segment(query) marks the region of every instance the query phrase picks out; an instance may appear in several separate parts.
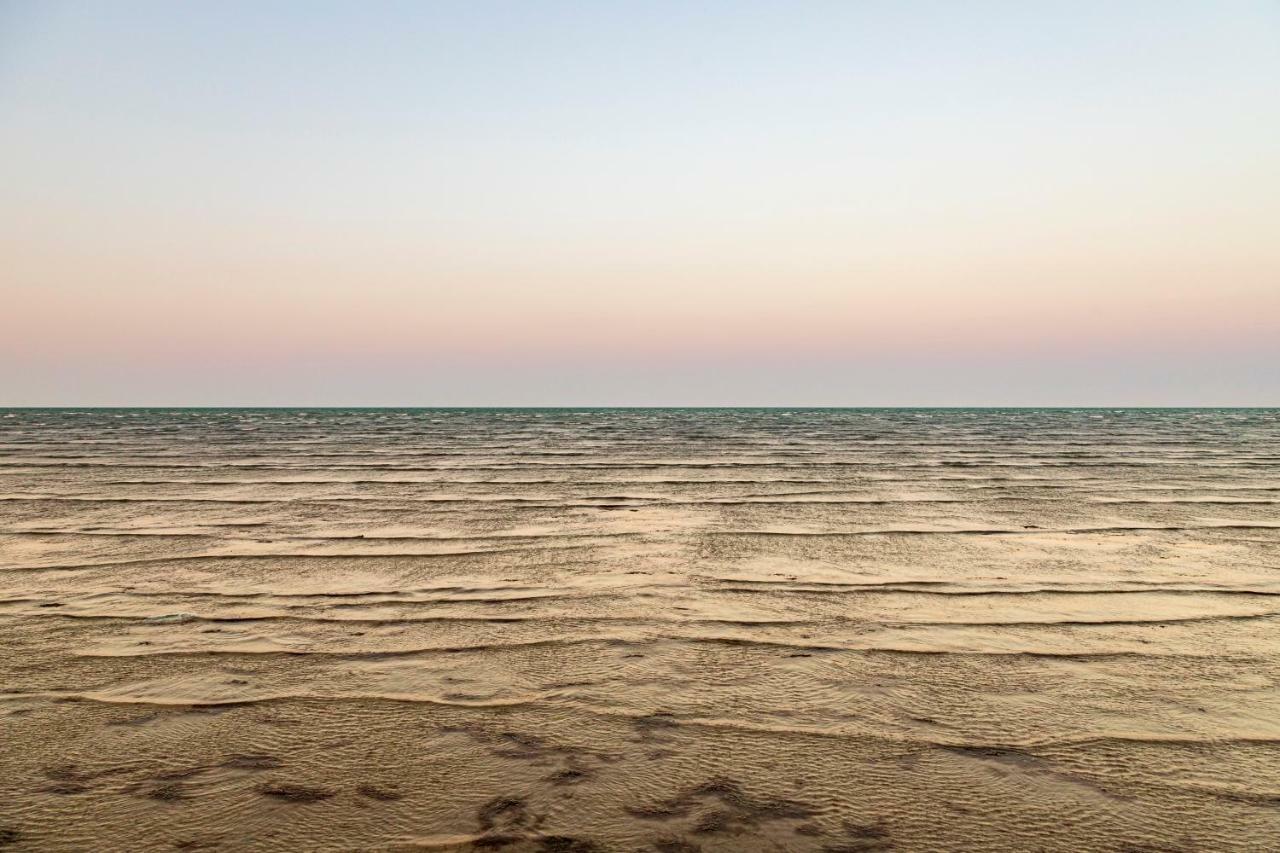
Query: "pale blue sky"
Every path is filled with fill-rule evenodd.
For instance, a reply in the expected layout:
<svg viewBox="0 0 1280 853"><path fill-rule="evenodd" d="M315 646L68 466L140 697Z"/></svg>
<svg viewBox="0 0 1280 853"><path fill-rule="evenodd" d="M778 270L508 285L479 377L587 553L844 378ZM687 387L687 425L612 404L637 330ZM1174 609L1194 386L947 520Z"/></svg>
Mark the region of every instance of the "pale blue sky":
<svg viewBox="0 0 1280 853"><path fill-rule="evenodd" d="M734 3L0 2L0 266L6 310L0 313L0 404L1280 404L1280 4L1274 2Z"/></svg>

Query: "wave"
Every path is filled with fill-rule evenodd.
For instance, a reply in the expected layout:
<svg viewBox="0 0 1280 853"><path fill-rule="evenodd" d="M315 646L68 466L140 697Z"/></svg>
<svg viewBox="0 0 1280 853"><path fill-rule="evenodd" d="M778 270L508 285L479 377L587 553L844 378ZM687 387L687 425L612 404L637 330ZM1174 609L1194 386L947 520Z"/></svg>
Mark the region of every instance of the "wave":
<svg viewBox="0 0 1280 853"><path fill-rule="evenodd" d="M1020 529L1010 528L930 529L886 529L843 531L785 531L751 530L703 531L703 536L784 537L829 537L900 536L991 536L1012 535L1083 534L1145 532L1201 532L1219 530L1280 530L1280 524L1224 523L1193 526L1179 525L1138 525L1062 528L1046 528L1035 526Z"/></svg>
<svg viewBox="0 0 1280 853"><path fill-rule="evenodd" d="M1084 626L1095 627L1141 625L1157 625L1204 622L1265 620L1280 616L1280 611L1258 614L1207 614L1187 616L1166 616L1149 618L1105 619L1094 620L1080 619L962 621L930 620L883 620L882 624L941 627L1012 627L1025 628L1048 627L1077 627Z"/></svg>
<svg viewBox="0 0 1280 853"><path fill-rule="evenodd" d="M828 594L854 594L871 593L904 594L920 596L955 596L959 597L1123 595L1160 595L1280 596L1280 589L1231 588L1216 586L1168 586L1157 584L1135 589L1102 587L1064 587L1052 586L994 589L938 588L952 586L952 582L932 581L866 583L817 582L805 581L773 581L723 578L706 578L722 585L719 591L739 593L761 593L790 592Z"/></svg>
<svg viewBox="0 0 1280 853"><path fill-rule="evenodd" d="M8 572L81 571L128 566L159 565L181 562L209 561L276 562L294 560L411 560L442 559L530 553L544 551L578 550L590 548L590 545L567 544L563 545L541 545L537 547L477 549L460 551L341 553L203 554L140 558L136 559L36 566L16 566L0 568L0 576Z"/></svg>
<svg viewBox="0 0 1280 853"><path fill-rule="evenodd" d="M184 649L149 647L127 650L78 650L73 653L76 657L97 658L124 658L238 656L259 657L276 655L298 657L314 657L338 660L360 660L371 661L433 655L449 655L462 653L493 652L543 647L574 646L592 644L619 644L627 642L615 637L601 636L578 638L546 638L505 642L414 647L405 649L361 650L351 649L310 649L279 647L250 649L230 647L215 647L196 649Z"/></svg>
<svg viewBox="0 0 1280 853"><path fill-rule="evenodd" d="M485 699L454 696L436 696L414 693L381 692L339 693L320 692L308 693L301 692L275 693L260 696L217 699L186 697L131 696L99 692L45 691L26 693L0 693L0 701L11 701L41 699L64 702L92 702L111 705L130 705L198 709L247 707L291 701L358 702L372 701L434 705L458 708L501 709L534 705L556 695L551 692L509 699Z"/></svg>

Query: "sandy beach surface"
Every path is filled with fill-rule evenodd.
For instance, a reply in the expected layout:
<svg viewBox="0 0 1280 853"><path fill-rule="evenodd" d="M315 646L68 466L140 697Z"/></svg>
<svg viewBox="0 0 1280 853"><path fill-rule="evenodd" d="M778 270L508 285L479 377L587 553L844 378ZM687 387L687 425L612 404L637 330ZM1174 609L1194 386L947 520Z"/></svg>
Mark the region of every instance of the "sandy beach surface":
<svg viewBox="0 0 1280 853"><path fill-rule="evenodd" d="M1017 850L1280 850L1280 414L1275 410L89 410L5 410L0 423L0 848L18 850L295 850L726 851Z"/></svg>

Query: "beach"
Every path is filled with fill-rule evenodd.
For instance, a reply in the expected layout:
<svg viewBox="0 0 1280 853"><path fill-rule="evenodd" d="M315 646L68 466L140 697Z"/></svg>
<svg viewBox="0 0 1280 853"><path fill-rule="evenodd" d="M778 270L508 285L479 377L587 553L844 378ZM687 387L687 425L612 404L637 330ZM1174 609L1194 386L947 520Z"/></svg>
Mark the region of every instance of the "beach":
<svg viewBox="0 0 1280 853"><path fill-rule="evenodd" d="M0 848L19 850L508 850L516 851L1265 850L1280 844L1280 410L1265 409L10 409L0 416Z"/></svg>

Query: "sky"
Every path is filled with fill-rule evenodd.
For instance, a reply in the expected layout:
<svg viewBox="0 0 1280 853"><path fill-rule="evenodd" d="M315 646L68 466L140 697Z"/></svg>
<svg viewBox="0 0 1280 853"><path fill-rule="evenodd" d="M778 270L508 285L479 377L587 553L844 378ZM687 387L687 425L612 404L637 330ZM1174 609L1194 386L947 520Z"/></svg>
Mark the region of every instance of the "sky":
<svg viewBox="0 0 1280 853"><path fill-rule="evenodd" d="M0 405L1280 405L1280 4L1271 0L1004 2L660 2L437 2L0 0Z"/></svg>

